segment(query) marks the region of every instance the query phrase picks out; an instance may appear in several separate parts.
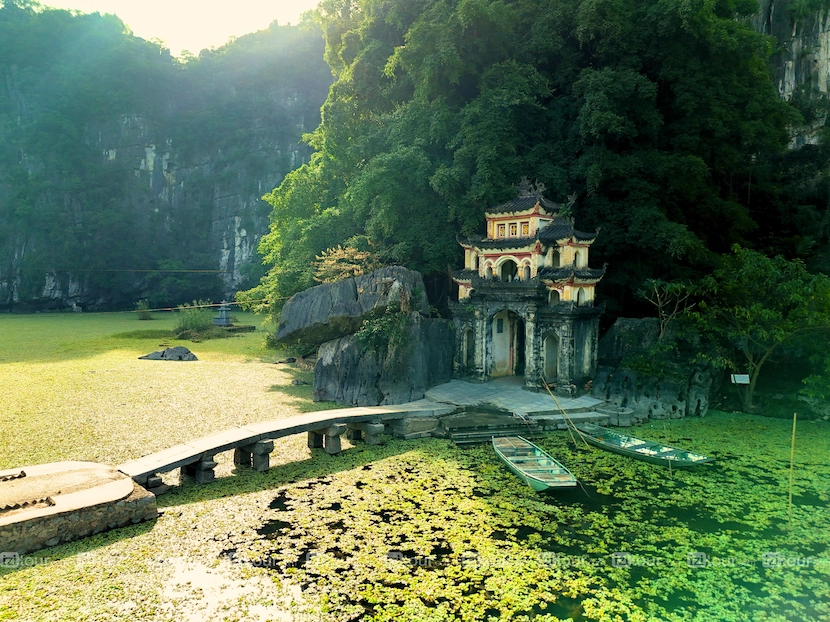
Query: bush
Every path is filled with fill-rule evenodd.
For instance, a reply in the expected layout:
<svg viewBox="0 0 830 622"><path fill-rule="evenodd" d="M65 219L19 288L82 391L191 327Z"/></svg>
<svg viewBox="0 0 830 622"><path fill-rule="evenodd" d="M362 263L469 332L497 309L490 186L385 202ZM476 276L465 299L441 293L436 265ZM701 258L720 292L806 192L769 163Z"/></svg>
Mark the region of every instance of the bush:
<svg viewBox="0 0 830 622"><path fill-rule="evenodd" d="M213 314L210 308L210 301L194 300L191 305L186 304L178 306L177 318L173 331L177 338L182 339L198 340L212 337L214 332Z"/></svg>
<svg viewBox="0 0 830 622"><path fill-rule="evenodd" d="M144 299L139 301L135 304L135 310L137 311L139 320L153 320L152 316L149 310L150 306L148 300Z"/></svg>

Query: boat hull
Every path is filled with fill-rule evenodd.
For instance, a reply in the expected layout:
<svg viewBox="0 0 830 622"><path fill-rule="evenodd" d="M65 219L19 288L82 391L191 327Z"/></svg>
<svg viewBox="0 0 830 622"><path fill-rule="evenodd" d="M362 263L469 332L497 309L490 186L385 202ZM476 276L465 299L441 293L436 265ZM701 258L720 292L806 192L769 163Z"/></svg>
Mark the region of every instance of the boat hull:
<svg viewBox="0 0 830 622"><path fill-rule="evenodd" d="M498 457L507 465L510 470L535 491L540 492L552 489L575 487L578 481L565 467L540 448L522 437L496 437L492 439L493 447Z"/></svg>
<svg viewBox="0 0 830 622"><path fill-rule="evenodd" d="M714 461L706 456L660 443L618 433L603 427L590 424L579 424L575 426L584 440L591 445L615 453L658 465L670 465L674 467L689 467Z"/></svg>

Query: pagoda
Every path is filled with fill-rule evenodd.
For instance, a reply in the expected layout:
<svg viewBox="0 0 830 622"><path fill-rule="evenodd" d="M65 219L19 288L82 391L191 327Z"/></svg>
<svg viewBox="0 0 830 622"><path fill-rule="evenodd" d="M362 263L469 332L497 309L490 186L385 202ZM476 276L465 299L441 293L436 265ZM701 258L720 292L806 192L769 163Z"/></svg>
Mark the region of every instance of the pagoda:
<svg viewBox="0 0 830 622"><path fill-rule="evenodd" d="M589 269L589 249L600 231L589 233L576 230L568 213L574 198L565 206L544 198L542 184L532 185L523 178L516 199L486 210L486 236L459 237L458 241L464 250L465 268L452 273L458 288L458 302L452 306L457 338L454 366L457 375L483 380L508 375L523 377L527 386L537 387L540 378L556 386L559 393L574 394L577 384L593 377L596 369L599 317L603 309L595 305L595 288L607 269Z"/></svg>

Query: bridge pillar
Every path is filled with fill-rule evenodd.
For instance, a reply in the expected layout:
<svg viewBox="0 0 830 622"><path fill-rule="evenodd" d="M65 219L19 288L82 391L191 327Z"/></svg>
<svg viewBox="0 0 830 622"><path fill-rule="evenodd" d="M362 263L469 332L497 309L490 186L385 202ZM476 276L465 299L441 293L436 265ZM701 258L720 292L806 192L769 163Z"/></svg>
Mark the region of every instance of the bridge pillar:
<svg viewBox="0 0 830 622"><path fill-rule="evenodd" d="M198 461L181 467L181 474L193 477L195 482L201 484L209 483L215 479L214 467L218 464L213 460L213 456L204 456Z"/></svg>
<svg viewBox="0 0 830 622"><path fill-rule="evenodd" d="M252 467L254 471L262 472L267 471L270 466L269 454L273 451L274 447L273 441L257 441L257 442L236 449L234 453L234 464Z"/></svg>
<svg viewBox="0 0 830 622"><path fill-rule="evenodd" d="M340 435L341 435L345 432L347 428L346 424L334 424L325 430L323 443L325 451L330 454L337 454L342 451Z"/></svg>
<svg viewBox="0 0 830 622"><path fill-rule="evenodd" d="M308 446L310 449L321 448L323 447L323 434L319 431L308 431Z"/></svg>
<svg viewBox="0 0 830 622"><path fill-rule="evenodd" d="M381 434L383 434L385 430L385 425L382 423L365 423L362 430L365 432L365 442L369 445L381 445Z"/></svg>

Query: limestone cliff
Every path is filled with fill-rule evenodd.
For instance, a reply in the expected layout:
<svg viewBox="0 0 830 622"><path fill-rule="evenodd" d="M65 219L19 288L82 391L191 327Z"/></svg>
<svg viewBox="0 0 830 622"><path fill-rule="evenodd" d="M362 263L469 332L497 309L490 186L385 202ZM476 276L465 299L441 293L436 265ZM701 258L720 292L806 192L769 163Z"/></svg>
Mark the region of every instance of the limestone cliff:
<svg viewBox="0 0 830 622"><path fill-rule="evenodd" d="M782 98L789 100L798 99L815 101L827 96L830 79L830 11L826 9L809 9L790 0L759 0L759 10L751 22L758 32L775 37L777 43L772 60L774 82ZM808 115L806 126L797 130L794 134L792 146L797 147L806 144L815 144L818 140L818 131L824 124L824 114Z"/></svg>
<svg viewBox="0 0 830 622"><path fill-rule="evenodd" d="M332 77L323 59L322 33L301 28L272 26L184 62L157 44L133 37L111 16L81 16L49 11L18 16L11 29L32 47L15 53L0 46L0 304L22 310L53 308L95 309L130 306L144 296L157 305L176 304L195 297L217 299L257 283L262 262L255 254L261 236L268 230L271 207L261 198L279 184L287 172L309 160L311 149L302 142L302 135L316 128ZM50 31L58 20L65 30ZM0 9L1 19L12 9Z"/></svg>

